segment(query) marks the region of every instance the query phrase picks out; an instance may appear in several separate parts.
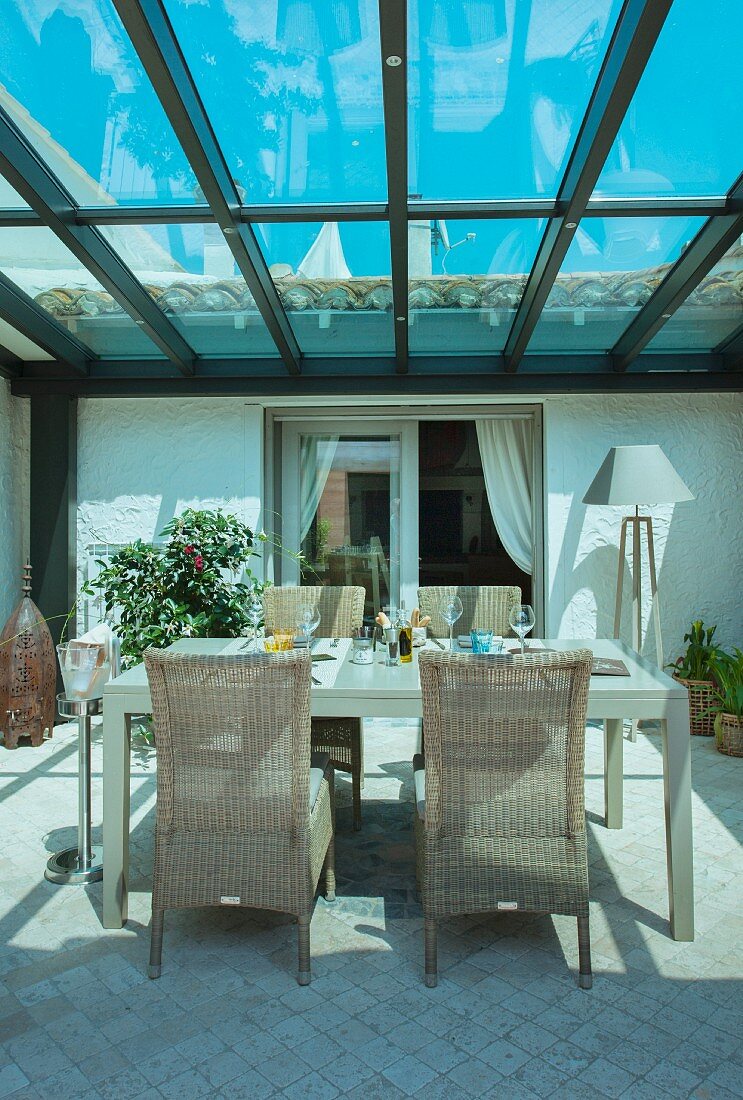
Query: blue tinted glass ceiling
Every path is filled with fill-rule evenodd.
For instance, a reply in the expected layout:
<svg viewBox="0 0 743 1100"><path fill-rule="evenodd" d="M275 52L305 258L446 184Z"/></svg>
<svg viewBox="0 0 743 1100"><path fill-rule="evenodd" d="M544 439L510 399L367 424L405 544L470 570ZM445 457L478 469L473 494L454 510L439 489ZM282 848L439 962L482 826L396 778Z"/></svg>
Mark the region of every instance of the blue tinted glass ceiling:
<svg viewBox="0 0 743 1100"><path fill-rule="evenodd" d="M209 357L251 357L276 355L275 345L248 289L220 228L214 224L189 223L145 226L102 226L101 231L197 354Z"/></svg>
<svg viewBox="0 0 743 1100"><path fill-rule="evenodd" d="M622 3L618 0L464 0L411 0L409 7L409 136L410 190L428 199L477 199L522 198L556 194L564 167L582 120Z"/></svg>
<svg viewBox="0 0 743 1100"><path fill-rule="evenodd" d="M257 227L267 263L303 354L328 356L357 354L360 347L369 355L391 355L394 345L391 306L390 250L389 229L386 223L358 222L354 223L272 223Z"/></svg>
<svg viewBox="0 0 743 1100"><path fill-rule="evenodd" d="M701 195L724 194L731 188L742 168L743 104L739 78L743 45L743 3L739 0L675 0L596 188L597 195Z"/></svg>
<svg viewBox="0 0 743 1100"><path fill-rule="evenodd" d="M642 306L646 303L673 262L678 259L684 247L694 236L703 223L702 218L639 218L585 218L579 226L528 346L528 352L609 351Z"/></svg>
<svg viewBox="0 0 743 1100"><path fill-rule="evenodd" d="M80 205L144 202L192 203L195 199L193 174L110 0L47 0L43 5L22 0L2 0L0 24L0 104Z"/></svg>
<svg viewBox="0 0 743 1100"><path fill-rule="evenodd" d="M249 4L226 0L213 0L208 4L183 0L166 0L167 10L227 161L244 199L249 203L309 201L384 200L386 189L380 50L377 0L266 0Z"/></svg>
<svg viewBox="0 0 743 1100"><path fill-rule="evenodd" d="M544 222L536 219L515 220L458 220L409 223L409 292L410 314L409 342L411 354L489 354L502 351L544 228Z"/></svg>

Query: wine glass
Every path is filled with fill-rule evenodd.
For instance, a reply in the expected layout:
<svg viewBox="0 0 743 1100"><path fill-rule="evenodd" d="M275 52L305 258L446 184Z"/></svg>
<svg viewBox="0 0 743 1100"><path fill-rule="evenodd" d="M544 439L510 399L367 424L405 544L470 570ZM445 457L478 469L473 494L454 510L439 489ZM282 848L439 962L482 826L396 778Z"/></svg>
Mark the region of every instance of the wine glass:
<svg viewBox="0 0 743 1100"><path fill-rule="evenodd" d="M521 656L525 651L524 639L526 635L533 627L535 623L535 616L533 608L529 605L519 604L510 608L509 615L509 623L514 632L520 640L521 646Z"/></svg>
<svg viewBox="0 0 743 1100"><path fill-rule="evenodd" d="M308 647L311 646L312 636L320 622L320 615L316 606L310 603L301 605L298 611L296 625L298 634L306 638Z"/></svg>
<svg viewBox="0 0 743 1100"><path fill-rule="evenodd" d="M246 616L252 627L252 636L248 644L248 650L252 642L253 647L257 650L257 629L264 616L262 600L254 593L246 610Z"/></svg>
<svg viewBox="0 0 743 1100"><path fill-rule="evenodd" d="M463 607L461 599L455 595L447 599L440 609L441 616L449 626L450 632L450 652L453 652L453 626L459 619L463 612Z"/></svg>

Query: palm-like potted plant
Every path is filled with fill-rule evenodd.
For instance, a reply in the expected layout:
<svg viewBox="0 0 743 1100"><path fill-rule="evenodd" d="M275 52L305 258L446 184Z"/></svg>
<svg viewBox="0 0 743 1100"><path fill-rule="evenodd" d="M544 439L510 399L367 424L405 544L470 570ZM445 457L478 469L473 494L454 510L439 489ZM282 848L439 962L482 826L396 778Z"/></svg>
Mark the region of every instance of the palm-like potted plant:
<svg viewBox="0 0 743 1100"><path fill-rule="evenodd" d="M720 650L710 665L713 679L713 714L717 748L721 753L732 756L743 757L743 651L736 647L731 654Z"/></svg>
<svg viewBox="0 0 743 1100"><path fill-rule="evenodd" d="M721 652L713 640L716 626L705 628L701 619L693 622L689 631L684 636L684 640L687 644L687 649L674 663L668 666L672 670L674 678L687 687L689 693L690 731L692 735L714 736L713 684L711 668L712 663Z"/></svg>

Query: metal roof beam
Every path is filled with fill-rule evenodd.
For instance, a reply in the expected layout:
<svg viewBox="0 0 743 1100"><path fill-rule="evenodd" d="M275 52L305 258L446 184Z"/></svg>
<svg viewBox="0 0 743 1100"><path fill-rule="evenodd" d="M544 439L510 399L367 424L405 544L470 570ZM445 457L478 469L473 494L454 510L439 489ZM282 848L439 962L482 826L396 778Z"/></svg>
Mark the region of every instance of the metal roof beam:
<svg viewBox="0 0 743 1100"><path fill-rule="evenodd" d="M299 373L301 353L252 227L241 220L240 202L235 185L188 67L161 0L114 0L114 4L190 164L208 205L225 235L226 240L289 373Z"/></svg>
<svg viewBox="0 0 743 1100"><path fill-rule="evenodd" d="M726 369L733 370L739 370L743 369L743 323L741 323L732 334L719 344L714 350L714 354L722 356L723 362Z"/></svg>
<svg viewBox="0 0 743 1100"><path fill-rule="evenodd" d="M408 295L409 269L408 254L407 75L407 0L379 0L381 57L390 238L396 369L399 374L407 373L409 356L408 333Z"/></svg>
<svg viewBox="0 0 743 1100"><path fill-rule="evenodd" d="M587 208L592 193L670 8L673 0L625 0L557 195L557 204L564 204L562 214L550 220L540 245L505 346L507 371L516 371L571 243L576 229Z"/></svg>
<svg viewBox="0 0 743 1100"><path fill-rule="evenodd" d="M167 316L159 308L98 229L91 226L81 226L76 223L74 200L50 170L4 110L0 107L0 171L38 214L43 224L53 231L66 247L95 277L163 352L172 361L186 374L193 371L194 353Z"/></svg>
<svg viewBox="0 0 743 1100"><path fill-rule="evenodd" d="M663 280L613 347L611 354L616 371L625 371L667 321L722 258L743 232L743 212L712 217L708 220L668 272ZM727 198L734 202L743 196L743 175L736 183Z"/></svg>
<svg viewBox="0 0 743 1100"><path fill-rule="evenodd" d="M94 359L89 350L56 321L29 296L0 272L0 317L47 353L67 366L80 376L88 376L90 364Z"/></svg>

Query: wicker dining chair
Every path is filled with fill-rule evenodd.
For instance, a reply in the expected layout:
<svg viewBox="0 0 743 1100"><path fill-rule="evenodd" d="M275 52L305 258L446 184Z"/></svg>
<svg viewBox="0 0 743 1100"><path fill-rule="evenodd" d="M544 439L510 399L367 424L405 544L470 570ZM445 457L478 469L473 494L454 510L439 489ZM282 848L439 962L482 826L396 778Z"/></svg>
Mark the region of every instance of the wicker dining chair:
<svg viewBox="0 0 743 1100"><path fill-rule="evenodd" d="M150 649L143 655L151 690L157 762L157 802L149 977L160 977L164 918L166 909L211 906L243 906L292 913L298 918L299 985L310 984L310 922L317 883L324 867L327 901L335 900L333 770L327 757L310 757L310 660L306 652L266 655L191 655Z"/></svg>
<svg viewBox="0 0 743 1100"><path fill-rule="evenodd" d="M586 650L562 653L548 652L510 658L426 652L419 657L426 740L425 755L414 758L416 803L415 824L418 880L424 913L425 981L429 987L437 985L437 921L454 915L494 911L533 911L577 916L580 987L591 987L587 853L584 801L584 741L591 654Z"/></svg>
<svg viewBox="0 0 743 1100"><path fill-rule="evenodd" d="M316 586L270 587L263 592L265 631L270 635L276 628L294 630L300 606L309 603L316 605L320 614L320 622L316 633L317 637L352 637L355 631L362 626L366 593L362 586ZM351 774L352 783L353 825L355 830L361 829L361 788L363 767L362 720L357 717L312 718L312 747L314 751L327 752L335 769Z"/></svg>
<svg viewBox="0 0 743 1100"><path fill-rule="evenodd" d="M443 585L418 588L418 599L421 616L428 615L432 618L428 631L435 637L449 636L449 626L442 617L441 610L449 598L456 595L462 600L463 613L455 628L457 634L469 634L471 629L492 629L497 635L506 636L510 633L509 612L512 607L521 603L521 589L517 586L469 586Z"/></svg>

